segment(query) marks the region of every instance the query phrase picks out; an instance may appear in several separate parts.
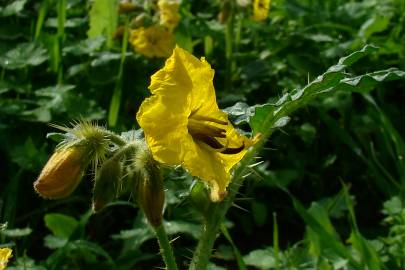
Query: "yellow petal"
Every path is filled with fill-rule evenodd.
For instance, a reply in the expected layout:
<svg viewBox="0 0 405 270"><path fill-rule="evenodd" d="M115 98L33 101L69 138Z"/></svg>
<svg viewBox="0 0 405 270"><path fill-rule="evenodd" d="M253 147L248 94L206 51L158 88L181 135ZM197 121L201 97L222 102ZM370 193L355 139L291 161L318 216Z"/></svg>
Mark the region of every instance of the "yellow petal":
<svg viewBox="0 0 405 270"><path fill-rule="evenodd" d="M178 12L179 6L180 5L178 1L177 1L158 0L158 5L160 16L160 24L166 27L171 31L176 27L180 19L180 16Z"/></svg>
<svg viewBox="0 0 405 270"><path fill-rule="evenodd" d="M187 128L187 121L190 114L190 95L192 83L189 77L184 74L188 74L178 54L178 50L175 49L172 56L166 61L164 68L160 70L151 77L151 85L148 87L153 95L145 100L142 104L137 114L137 121L144 131L146 140L153 155L157 161L171 165L177 165L181 163L186 150L183 141L190 140Z"/></svg>
<svg viewBox="0 0 405 270"><path fill-rule="evenodd" d="M211 200L216 201L222 200L226 194L226 189L231 179L230 172L233 166L241 160L246 153L248 148L255 142L238 133L228 120L227 115L218 108L213 83L214 72L204 58L200 60L177 46L172 55L166 62L164 68L159 71L151 77L152 81L149 88L152 95L143 102L137 115L137 120L144 131L146 140L154 158L158 161L170 165L181 165L192 175L200 178L208 183L211 189ZM212 148L197 138L193 138L188 129L189 117L195 125L201 122L201 128L205 125L215 126L226 131L226 138L216 138L225 148L242 149L234 154L223 154Z"/></svg>
<svg viewBox="0 0 405 270"><path fill-rule="evenodd" d="M207 146L202 143L196 142L198 143L193 142L193 143L189 145L189 149L184 157L183 165L190 174L199 178L207 182L210 187L211 192L210 195L212 201L220 201L227 195L226 189L230 181L230 175L226 172L225 167L220 157Z"/></svg>
<svg viewBox="0 0 405 270"><path fill-rule="evenodd" d="M135 51L148 57L169 57L175 45L174 37L171 32L166 29L162 27L156 26L152 26L147 28L142 27L135 29L131 31L129 41L132 45L134 47Z"/></svg>
<svg viewBox="0 0 405 270"><path fill-rule="evenodd" d="M261 21L265 20L268 16L270 5L271 0L254 0L253 5L253 12L252 19L256 21Z"/></svg>
<svg viewBox="0 0 405 270"><path fill-rule="evenodd" d="M7 264L9 260L12 256L12 249L8 248L0 248L0 270L2 270L6 269Z"/></svg>

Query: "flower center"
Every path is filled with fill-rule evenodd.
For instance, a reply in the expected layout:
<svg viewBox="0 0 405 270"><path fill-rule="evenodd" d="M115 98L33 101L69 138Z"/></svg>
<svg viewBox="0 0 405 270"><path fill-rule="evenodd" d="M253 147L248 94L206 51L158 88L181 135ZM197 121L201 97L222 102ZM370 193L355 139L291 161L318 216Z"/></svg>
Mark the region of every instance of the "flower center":
<svg viewBox="0 0 405 270"><path fill-rule="evenodd" d="M244 142L240 147L234 148L228 147L229 142L226 136L226 130L220 127L215 126L214 123L224 127L228 125L228 122L213 118L201 116L193 115L188 118L188 125L187 125L189 133L195 141L203 142L211 148L223 154L236 154L241 152L245 147ZM218 140L218 138L226 139L225 145L221 144Z"/></svg>

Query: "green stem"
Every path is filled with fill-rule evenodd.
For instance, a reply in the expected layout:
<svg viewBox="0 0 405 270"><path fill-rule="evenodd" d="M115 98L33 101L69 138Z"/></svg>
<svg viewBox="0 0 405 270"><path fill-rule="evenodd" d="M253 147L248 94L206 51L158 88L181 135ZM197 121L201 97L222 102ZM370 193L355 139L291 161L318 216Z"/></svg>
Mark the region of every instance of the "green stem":
<svg viewBox="0 0 405 270"><path fill-rule="evenodd" d="M105 134L106 138L112 142L119 146L123 146L127 144L127 142L119 136L113 133L114 132L106 132Z"/></svg>
<svg viewBox="0 0 405 270"><path fill-rule="evenodd" d="M178 269L173 253L169 240L164 228L163 223L159 226L154 228L156 236L157 237L160 248L161 254L166 266L166 270L178 270Z"/></svg>
<svg viewBox="0 0 405 270"><path fill-rule="evenodd" d="M57 18L58 24L56 40L57 44L58 53L57 74L57 78L58 84L62 84L63 80L63 67L62 63L63 59L62 48L64 43L65 37L65 29L66 15L66 11L67 1L65 0L60 0L58 1L57 10Z"/></svg>
<svg viewBox="0 0 405 270"><path fill-rule="evenodd" d="M129 19L127 16L125 19L125 27L124 36L122 41L121 52L121 57L118 75L110 105L108 117L108 124L112 127L116 126L119 111L120 107L122 92L122 84L124 68L128 43L129 33Z"/></svg>
<svg viewBox="0 0 405 270"><path fill-rule="evenodd" d="M203 270L207 269L207 267L218 231L226 213L234 200L236 194L239 187L238 186L243 182L242 178L234 180L230 186L230 191L227 197L223 202L216 204L213 208L209 217L204 225L203 232L195 252L192 259L189 270Z"/></svg>
<svg viewBox="0 0 405 270"><path fill-rule="evenodd" d="M228 210L231 206L235 198L238 191L244 180L243 176L248 165L252 162L255 155L263 145L265 138L264 138L254 146L245 156L236 170L233 179L228 188L228 196L222 202L214 204L204 225L203 231L190 265L190 270L205 270L208 264L212 249L222 222Z"/></svg>
<svg viewBox="0 0 405 270"><path fill-rule="evenodd" d="M230 92L232 91L232 75L233 69L232 71L233 63L233 48L234 26L234 22L233 1L229 1L229 16L227 20L227 23L225 31L225 47L226 63L225 92L229 93Z"/></svg>

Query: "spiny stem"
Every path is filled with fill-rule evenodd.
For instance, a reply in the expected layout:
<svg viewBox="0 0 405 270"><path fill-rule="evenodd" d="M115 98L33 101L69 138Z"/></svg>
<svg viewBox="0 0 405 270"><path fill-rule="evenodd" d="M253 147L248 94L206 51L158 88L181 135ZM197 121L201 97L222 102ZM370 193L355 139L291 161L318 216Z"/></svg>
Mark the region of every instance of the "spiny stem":
<svg viewBox="0 0 405 270"><path fill-rule="evenodd" d="M115 134L115 133L108 131L107 131L105 135L107 139L108 139L112 142L119 146L123 146L127 144L127 142L122 138L118 135Z"/></svg>
<svg viewBox="0 0 405 270"><path fill-rule="evenodd" d="M204 225L203 231L196 249L190 264L190 270L206 270L216 238L222 222L228 210L235 199L237 193L244 180L243 176L246 168L253 160L258 151L261 149L268 136L270 136L271 132L269 132L247 153L235 171L233 179L228 188L228 196L221 202L214 205Z"/></svg>
<svg viewBox="0 0 405 270"><path fill-rule="evenodd" d="M156 236L157 237L161 252L162 257L165 263L166 267L167 270L178 270L178 269L169 240L164 228L163 223L159 226L154 228Z"/></svg>

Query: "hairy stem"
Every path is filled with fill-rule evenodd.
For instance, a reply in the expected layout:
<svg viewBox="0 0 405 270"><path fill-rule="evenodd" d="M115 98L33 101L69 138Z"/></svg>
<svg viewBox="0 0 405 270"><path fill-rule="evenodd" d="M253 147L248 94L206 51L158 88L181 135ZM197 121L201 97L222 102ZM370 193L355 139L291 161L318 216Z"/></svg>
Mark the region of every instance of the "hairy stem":
<svg viewBox="0 0 405 270"><path fill-rule="evenodd" d="M264 140L262 140L252 148L246 155L235 172L233 179L228 188L228 196L221 202L214 205L204 225L202 235L193 256L189 270L206 270L216 238L222 222L228 210L232 204L241 185L242 185L244 178L243 176L248 166L252 161L255 155L261 148Z"/></svg>
<svg viewBox="0 0 405 270"><path fill-rule="evenodd" d="M166 267L167 270L178 270L178 269L169 240L164 228L163 223L159 226L154 228L156 236L158 240L162 257L165 263Z"/></svg>

